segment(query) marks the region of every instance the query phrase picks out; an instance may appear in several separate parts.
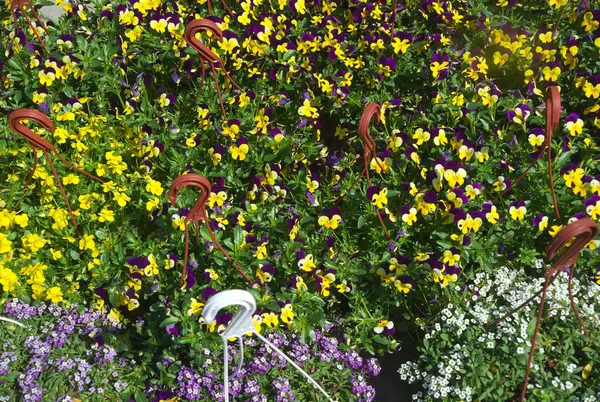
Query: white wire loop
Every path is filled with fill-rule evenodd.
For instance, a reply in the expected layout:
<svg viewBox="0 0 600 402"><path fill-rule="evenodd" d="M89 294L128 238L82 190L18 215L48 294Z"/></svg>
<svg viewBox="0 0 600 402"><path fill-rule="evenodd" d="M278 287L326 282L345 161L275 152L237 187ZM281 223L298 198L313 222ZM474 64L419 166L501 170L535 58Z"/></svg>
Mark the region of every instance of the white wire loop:
<svg viewBox="0 0 600 402"><path fill-rule="evenodd" d="M11 323L19 326L24 328L25 326L25 325L15 320L8 318L0 316L0 321L3 321Z"/></svg>
<svg viewBox="0 0 600 402"><path fill-rule="evenodd" d="M208 324L214 321L219 310L225 307L232 306L240 306L240 309L232 319L225 331L221 334L224 345L224 401L229 402L229 367L228 338L237 337L240 348L240 356L236 371L232 377L238 374L242 368L243 360L243 342L242 337L247 334L254 334L270 348L282 357L293 367L297 370L316 388L331 402L334 402L327 392L307 373L300 367L282 351L271 342L256 331L252 317L256 309L256 303L251 293L243 290L227 290L213 295L207 302L202 314Z"/></svg>

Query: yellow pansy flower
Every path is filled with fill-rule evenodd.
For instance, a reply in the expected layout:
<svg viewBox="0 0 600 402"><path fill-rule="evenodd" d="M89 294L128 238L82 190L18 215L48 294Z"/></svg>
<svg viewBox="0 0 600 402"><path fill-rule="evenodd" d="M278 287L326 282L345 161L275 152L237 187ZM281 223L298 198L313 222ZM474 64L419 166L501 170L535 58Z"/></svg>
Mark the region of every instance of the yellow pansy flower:
<svg viewBox="0 0 600 402"><path fill-rule="evenodd" d="M101 222L113 222L114 220L114 211L111 210L105 206L100 212L99 215L98 220Z"/></svg>
<svg viewBox="0 0 600 402"><path fill-rule="evenodd" d="M317 118L319 117L319 113L317 112L317 108L312 106L310 100L306 99L303 102L303 104L298 110L299 115L302 116L312 118Z"/></svg>
<svg viewBox="0 0 600 402"><path fill-rule="evenodd" d="M402 221L406 223L410 226L412 226L417 220L417 209L413 207L411 207L407 212L402 215Z"/></svg>
<svg viewBox="0 0 600 402"><path fill-rule="evenodd" d="M586 82L583 87L584 92L586 97L589 98L598 99L600 96L600 84L593 85L592 83L588 82Z"/></svg>
<svg viewBox="0 0 600 402"><path fill-rule="evenodd" d="M62 291L60 287L52 287L47 290L46 295L46 300L50 300L53 303L58 303L62 301L63 301L63 295Z"/></svg>
<svg viewBox="0 0 600 402"><path fill-rule="evenodd" d="M24 214L16 215L14 218L14 220L15 224L16 224L22 228L26 228L27 227L29 222L29 218L27 214L23 213Z"/></svg>
<svg viewBox="0 0 600 402"><path fill-rule="evenodd" d="M7 268L4 268L0 263L0 283L4 292L10 292L14 290L16 285L18 281L17 275L11 270Z"/></svg>
<svg viewBox="0 0 600 402"><path fill-rule="evenodd" d="M21 238L23 247L26 250L35 253L45 246L47 243L47 241L36 234L29 234Z"/></svg>
<svg viewBox="0 0 600 402"><path fill-rule="evenodd" d="M164 190L160 182L157 181L153 179L150 179L146 185L146 191L147 191L154 195L159 196L163 194Z"/></svg>
<svg viewBox="0 0 600 402"><path fill-rule="evenodd" d="M383 188L379 193L373 194L372 198L371 200L373 204L379 208L383 208L388 203L387 196L388 191L387 188Z"/></svg>
<svg viewBox="0 0 600 402"><path fill-rule="evenodd" d="M512 220L523 220L527 210L525 206L520 206L518 207L514 205L510 207L509 212Z"/></svg>
<svg viewBox="0 0 600 402"><path fill-rule="evenodd" d="M284 323L288 324L292 323L293 320L295 315L294 314L291 304L286 304L281 310L281 319Z"/></svg>
<svg viewBox="0 0 600 402"><path fill-rule="evenodd" d="M223 206L228 197L225 191L220 191L217 193L211 192L211 193L207 201L207 205L211 208L212 208L216 205L220 207Z"/></svg>
<svg viewBox="0 0 600 402"><path fill-rule="evenodd" d="M234 145L230 146L229 151L231 154L233 159L236 160L245 160L246 156L249 151L249 147L248 144L242 144L238 146Z"/></svg>
<svg viewBox="0 0 600 402"><path fill-rule="evenodd" d="M334 230L338 227L341 222L342 221L341 216L336 214L331 217L331 218L327 216L320 216L318 219L318 224L328 229L332 229Z"/></svg>

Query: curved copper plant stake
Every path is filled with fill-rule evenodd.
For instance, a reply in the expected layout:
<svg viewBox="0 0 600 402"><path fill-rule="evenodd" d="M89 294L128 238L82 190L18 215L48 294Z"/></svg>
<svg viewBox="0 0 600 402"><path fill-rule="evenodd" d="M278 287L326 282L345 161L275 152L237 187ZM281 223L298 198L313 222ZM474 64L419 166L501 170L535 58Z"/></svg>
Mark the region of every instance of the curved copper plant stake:
<svg viewBox="0 0 600 402"><path fill-rule="evenodd" d="M37 153L37 149L41 150L49 164L68 208L71 220L78 235L79 235L78 227L69 202L67 198L59 176L50 158L49 153L50 152L57 156L63 163L67 164L70 168L99 182L104 183L101 179L76 167L61 156L57 151L53 145L35 133L29 128L21 123L25 120L34 121L52 133L54 133L54 126L51 120L44 114L38 111L30 109L17 109L10 113L8 120L9 126L12 131L25 139L30 145L33 151L34 165L31 172L26 180L25 188L27 188L37 167L38 158Z"/></svg>
<svg viewBox="0 0 600 402"><path fill-rule="evenodd" d="M552 153L551 149L552 143L552 135L558 126L560 121L561 101L560 94L557 87L553 86L547 89L546 94L546 116L545 139L545 146L542 152L518 178L512 184L493 201L494 203L501 197L513 188L535 165L539 159L543 157L546 152L547 154L547 162L548 172L555 213L557 217L557 220L560 220L560 216L557 199L555 191L552 170Z"/></svg>
<svg viewBox="0 0 600 402"><path fill-rule="evenodd" d="M231 10L227 5L225 2L225 0L221 0L221 2L223 6L232 17L233 15L233 14ZM211 15L211 0L209 0L207 1L208 11L208 15Z"/></svg>
<svg viewBox="0 0 600 402"><path fill-rule="evenodd" d="M184 32L184 36L186 43L199 53L201 66L202 81L194 102L195 104L205 83L205 70L204 63L208 63L211 69L222 111L224 119L227 119L218 79L215 67L215 63L219 63L223 72L232 85L239 90L244 92L235 82L224 67L221 59L205 45L195 37L196 33L203 31L210 31L218 40L223 41L223 34L220 28L212 21L205 19L196 19L187 24Z"/></svg>
<svg viewBox="0 0 600 402"><path fill-rule="evenodd" d="M545 282L543 288L523 303L499 319L485 325L486 328L496 325L527 305L541 294L541 298L538 310L535 329L531 341L531 346L527 364L526 372L521 394L521 402L525 399L530 372L538 334L548 289L557 277L561 270L570 267L568 285L569 297L571 305L584 334L587 336L588 332L585 326L574 301L572 293L572 280L574 275L575 265L582 249L591 241L595 238L598 233L598 227L594 221L590 218L582 218L568 225L560 231L547 247L546 252L549 260L553 259L559 251L565 246L574 238L573 242L559 258L554 262L550 268L546 269L545 278Z"/></svg>
<svg viewBox="0 0 600 402"><path fill-rule="evenodd" d="M392 19L391 34L391 38L393 41L395 31L396 17L397 0L393 0L392 3L392 9L393 7L392 15Z"/></svg>
<svg viewBox="0 0 600 402"><path fill-rule="evenodd" d="M32 23L31 19L24 8L27 6L35 17L37 22L41 25L44 30L48 33L47 27L46 26L35 10L30 0L12 0L11 11L14 23L15 33L18 26L17 10L19 10L26 20L29 26L33 31L44 50L47 50L44 43L39 34L36 28Z"/></svg>
<svg viewBox="0 0 600 402"><path fill-rule="evenodd" d="M179 190L184 187L193 186L200 188L201 192L185 220L185 240L184 263L180 285L181 289L185 287L188 274L189 233L188 226L189 223L195 223L198 241L199 229L198 222L203 220L212 239L222 253L233 265L248 282L252 281L247 275L233 260L216 238L210 226L210 219L206 207L206 201L210 195L211 191L211 186L209 181L205 177L192 173L176 177L169 190L169 200L174 207L178 197Z"/></svg>
<svg viewBox="0 0 600 402"><path fill-rule="evenodd" d="M355 181L348 189L347 191L351 190L366 173L368 186L371 186L371 181L369 171L369 165L374 153L376 149L376 145L369 132L369 126L372 120L375 119L377 125L380 123L381 115L381 108L379 104L373 103L369 103L364 110L359 122L358 135L364 146L364 152L363 156L365 165L359 176ZM382 171L386 171L377 158L374 159Z"/></svg>
<svg viewBox="0 0 600 402"><path fill-rule="evenodd" d="M371 180L369 172L369 166L376 149L376 144L369 132L369 125L374 118L377 124L379 124L381 120L381 108L379 104L375 103L369 103L363 112L359 122L358 135L364 146L364 152L363 156L364 162L364 167L359 176L347 190L348 193L359 181L366 173L368 186L371 187ZM383 229L389 242L391 240L384 222L378 209L376 209L377 215ZM376 157L375 160L382 172L386 172L384 168ZM336 203L340 201L343 197L342 195Z"/></svg>
<svg viewBox="0 0 600 402"><path fill-rule="evenodd" d="M563 16L566 6L566 4L562 6L560 14L557 22L553 29L552 34L552 38L556 38L556 32Z"/></svg>

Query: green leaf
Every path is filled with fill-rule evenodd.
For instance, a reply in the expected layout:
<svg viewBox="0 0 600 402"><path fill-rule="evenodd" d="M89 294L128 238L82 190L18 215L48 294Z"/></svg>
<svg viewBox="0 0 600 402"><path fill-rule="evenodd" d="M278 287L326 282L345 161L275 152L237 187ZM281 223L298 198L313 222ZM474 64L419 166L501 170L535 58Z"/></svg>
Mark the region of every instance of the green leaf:
<svg viewBox="0 0 600 402"><path fill-rule="evenodd" d="M323 312L321 311L317 311L313 313L312 313L309 318L309 322L312 324L317 324L321 322L324 318L325 317Z"/></svg>
<svg viewBox="0 0 600 402"><path fill-rule="evenodd" d="M117 292L116 292L113 290L108 292L109 297L109 301L113 307L117 305Z"/></svg>
<svg viewBox="0 0 600 402"><path fill-rule="evenodd" d="M252 294L256 300L260 300L262 296L258 290L254 289L248 289L248 292Z"/></svg>
<svg viewBox="0 0 600 402"><path fill-rule="evenodd" d="M237 225L234 229L234 242L235 246L239 248L243 243L244 239L244 237L243 230L241 226Z"/></svg>
<svg viewBox="0 0 600 402"><path fill-rule="evenodd" d="M365 217L361 215L360 217L359 215L357 227L360 229L362 227L363 227L366 222L366 218Z"/></svg>
<svg viewBox="0 0 600 402"><path fill-rule="evenodd" d="M78 252L74 250L70 250L69 255L70 253L71 258L76 261L80 259L80 256Z"/></svg>
<svg viewBox="0 0 600 402"><path fill-rule="evenodd" d="M375 335L373 338L374 341L382 345L388 345L389 343L389 342L386 338L381 336L382 335Z"/></svg>
<svg viewBox="0 0 600 402"><path fill-rule="evenodd" d="M228 248L231 250L234 250L235 248L233 244L230 239L225 239L224 241L223 239L223 244Z"/></svg>
<svg viewBox="0 0 600 402"><path fill-rule="evenodd" d="M134 233L130 231L129 230L126 234L126 238L129 243L134 243L136 242L136 238Z"/></svg>
<svg viewBox="0 0 600 402"><path fill-rule="evenodd" d="M535 327L537 319L536 317L533 317L530 321L528 325L527 332L528 334L532 335L535 329Z"/></svg>
<svg viewBox="0 0 600 402"><path fill-rule="evenodd" d="M194 342L194 338L191 334L187 336L177 338L176 342L179 344L190 344Z"/></svg>
<svg viewBox="0 0 600 402"><path fill-rule="evenodd" d="M283 56L283 61L288 61L296 52L296 50L288 50Z"/></svg>
<svg viewBox="0 0 600 402"><path fill-rule="evenodd" d="M83 51L85 51L86 50L88 45L86 39L79 35L76 37L76 41L79 49Z"/></svg>
<svg viewBox="0 0 600 402"><path fill-rule="evenodd" d="M135 393L135 398L136 402L146 402L147 400L147 399L143 391L144 390L137 390Z"/></svg>
<svg viewBox="0 0 600 402"><path fill-rule="evenodd" d="M165 318L159 325L160 328L165 327L168 325L176 323L180 321L181 320L177 317L172 316Z"/></svg>
<svg viewBox="0 0 600 402"><path fill-rule="evenodd" d="M443 240L437 240L436 243L445 249L451 249L453 245L452 244L451 242Z"/></svg>

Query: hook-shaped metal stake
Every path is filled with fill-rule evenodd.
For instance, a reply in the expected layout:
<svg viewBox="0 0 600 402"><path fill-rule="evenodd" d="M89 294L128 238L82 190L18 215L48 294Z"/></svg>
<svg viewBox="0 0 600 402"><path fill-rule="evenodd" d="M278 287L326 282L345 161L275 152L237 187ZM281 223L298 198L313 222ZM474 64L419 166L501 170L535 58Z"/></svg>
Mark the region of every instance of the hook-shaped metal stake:
<svg viewBox="0 0 600 402"><path fill-rule="evenodd" d="M359 176L345 192L349 192L359 181L366 173L368 187L371 186L371 180L369 172L370 163L373 156L375 155L375 161L380 168L382 172L387 172L375 154L376 146L375 142L369 132L369 125L374 119L377 125L381 120L381 108L379 104L373 103L369 103L364 110L359 122L358 131L358 135L364 146L364 151L363 155L364 163L364 167ZM378 209L376 209L379 220L388 240L391 241L388 231ZM339 202L343 197L343 195L336 201Z"/></svg>
<svg viewBox="0 0 600 402"><path fill-rule="evenodd" d="M15 320L8 318L0 316L0 321L4 321L10 323L24 328L25 326L25 325Z"/></svg>
<svg viewBox="0 0 600 402"><path fill-rule="evenodd" d="M231 16L233 16L233 12L231 10L227 5L225 1L226 0L221 0L221 2L223 6ZM208 11L208 15L212 15L211 12L211 0L209 0L207 1Z"/></svg>
<svg viewBox="0 0 600 402"><path fill-rule="evenodd" d="M572 241L572 243L558 259L554 262L550 268L546 269L545 278L545 282L543 288L523 303L499 319L485 325L488 328L497 324L504 320L529 304L541 294L541 299L538 307L538 311L535 328L532 338L530 351L527 364L526 372L521 394L521 402L525 400L527 386L536 345L541 320L549 286L554 282L561 270L570 267L568 286L569 297L572 308L585 335L589 335L587 331L575 303L572 293L572 280L574 276L575 265L579 257L580 253L590 241L594 239L598 233L598 225L590 218L582 218L568 225L560 231L547 247L546 252L549 260L553 259L560 250Z"/></svg>
<svg viewBox="0 0 600 402"><path fill-rule="evenodd" d="M391 32L391 40L393 40L395 31L396 19L397 0L393 0L392 3L392 14L391 21L392 19Z"/></svg>
<svg viewBox="0 0 600 402"><path fill-rule="evenodd" d="M15 33L18 26L17 10L19 10L26 20L29 26L33 31L44 50L47 50L44 43L39 34L36 27L32 23L31 19L27 13L25 7L29 8L35 17L37 22L41 25L45 32L48 33L47 27L43 21L39 16L35 10L30 0L12 0L11 11L14 23Z"/></svg>
<svg viewBox="0 0 600 402"><path fill-rule="evenodd" d="M513 188L535 165L539 159L543 157L546 152L547 154L547 164L549 179L554 206L555 213L557 217L557 220L560 220L560 216L558 208L558 203L555 191L552 170L552 135L558 126L560 121L561 101L560 92L556 86L552 86L547 89L545 98L546 106L545 146L541 153L537 156L527 169L512 183L510 187L505 190L493 201L494 203L501 197Z"/></svg>
<svg viewBox="0 0 600 402"><path fill-rule="evenodd" d="M203 31L210 31L219 41L223 41L223 34L220 28L214 22L207 19L196 19L187 24L184 33L184 37L187 44L197 51L200 57L202 80L197 94L194 103L197 101L205 81L205 68L204 63L208 63L210 66L218 95L224 119L227 119L218 79L215 67L215 63L219 64L226 77L234 87L243 92L243 91L235 82L224 67L222 60L210 49L195 37L196 33Z"/></svg>
<svg viewBox="0 0 600 402"><path fill-rule="evenodd" d="M560 214L558 208L558 203L554 185L552 169L552 137L553 133L557 128L560 122L561 102L560 92L556 86L552 86L547 89L546 94L546 126L545 130L546 138L547 165L552 196L556 215L558 220L560 220Z"/></svg>
<svg viewBox="0 0 600 402"><path fill-rule="evenodd" d="M224 344L224 394L225 402L229 402L229 392L228 353L228 338L234 337L238 338L240 345L240 361L236 374L241 367L243 356L242 337L249 333L254 334L282 357L297 370L330 401L334 402L328 394L320 385L282 351L267 339L257 332L253 322L252 317L256 309L256 303L254 297L250 292L243 290L227 290L218 293L210 297L207 301L202 314L208 325L215 320L217 314L221 309L232 306L240 306L240 310L234 315L225 331L221 334Z"/></svg>
<svg viewBox="0 0 600 402"><path fill-rule="evenodd" d="M44 114L38 111L30 109L17 109L10 113L8 120L9 126L12 131L26 140L30 145L32 149L34 161L34 165L31 172L26 180L25 188L27 188L37 168L38 157L37 152L38 149L42 151L51 168L53 174L56 180L69 211L70 217L77 233L79 235L78 227L75 218L58 174L51 160L49 153L50 152L57 156L63 163L67 164L70 168L99 182L103 183L103 180L95 176L76 167L61 156L53 145L35 133L29 128L22 123L25 121L33 121L40 125L52 133L54 133L54 125L50 119Z"/></svg>
<svg viewBox="0 0 600 402"><path fill-rule="evenodd" d="M205 177L192 173L176 177L170 188L168 196L172 205L175 206L178 197L179 191L182 187L193 186L199 188L201 192L185 220L185 241L184 262L180 287L185 288L188 272L189 234L188 225L191 221L196 227L197 240L199 233L199 227L198 222L203 220L212 239L222 253L233 265L248 282L252 281L243 270L238 265L234 263L232 258L225 250L217 239L212 230L210 224L210 219L206 207L206 202L211 193L211 186L209 181Z"/></svg>

